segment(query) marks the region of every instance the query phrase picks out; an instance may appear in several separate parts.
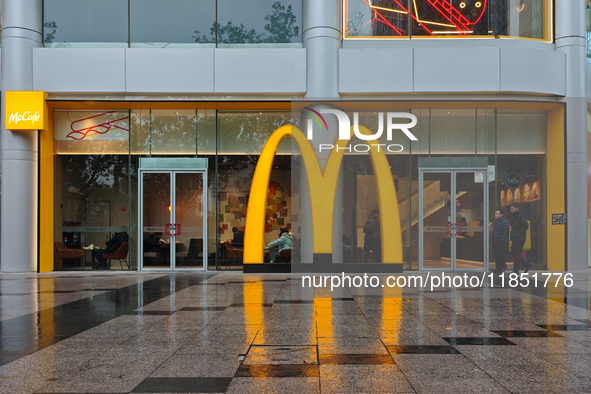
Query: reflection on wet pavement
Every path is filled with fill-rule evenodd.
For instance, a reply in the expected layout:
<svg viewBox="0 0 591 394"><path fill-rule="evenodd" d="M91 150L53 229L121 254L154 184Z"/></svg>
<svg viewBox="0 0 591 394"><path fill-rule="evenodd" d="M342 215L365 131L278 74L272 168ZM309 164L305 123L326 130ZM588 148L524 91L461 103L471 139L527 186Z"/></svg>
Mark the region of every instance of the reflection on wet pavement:
<svg viewBox="0 0 591 394"><path fill-rule="evenodd" d="M298 274L184 273L127 273L91 274L0 274L0 392L345 392L502 391L591 392L591 347L590 274L576 274L573 288L552 284L522 288L440 289L436 292L409 288L304 288Z"/></svg>

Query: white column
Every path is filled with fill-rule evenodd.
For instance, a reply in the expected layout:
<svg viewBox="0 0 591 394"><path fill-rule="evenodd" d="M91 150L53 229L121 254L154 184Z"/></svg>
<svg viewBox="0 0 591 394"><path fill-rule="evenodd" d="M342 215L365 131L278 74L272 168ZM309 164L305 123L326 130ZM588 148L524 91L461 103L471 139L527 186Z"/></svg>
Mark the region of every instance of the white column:
<svg viewBox="0 0 591 394"><path fill-rule="evenodd" d="M588 232L587 162L587 124L586 79L585 65L586 59L586 33L585 0L555 1L556 51L566 55L566 183L567 243L567 267L568 271L586 270L588 266L587 247L589 239Z"/></svg>
<svg viewBox="0 0 591 394"><path fill-rule="evenodd" d="M0 257L0 269L4 272L29 272L37 270L38 254L38 131L9 131L4 129L4 93L2 93L2 121L1 132L2 136L1 225L1 237L2 247ZM33 89L33 67L32 54L33 48L42 46L42 0L3 0L2 9L3 26L2 35L2 91L25 91Z"/></svg>
<svg viewBox="0 0 591 394"><path fill-rule="evenodd" d="M303 44L306 49L307 63L307 100L334 101L339 99L338 78L338 56L341 45L342 33L341 21L342 15L340 0L303 0ZM302 172L301 204L302 230L302 262L307 263L315 261L312 248L312 219L307 180L304 170ZM339 176L334 206L333 233L333 244L332 262L342 262L342 211L343 207L342 194L342 175ZM336 120L329 114L326 118L331 134L315 132L311 142L313 146L317 147L319 143L334 143L337 138L337 129ZM318 157L321 168L325 167L328 155L324 153Z"/></svg>

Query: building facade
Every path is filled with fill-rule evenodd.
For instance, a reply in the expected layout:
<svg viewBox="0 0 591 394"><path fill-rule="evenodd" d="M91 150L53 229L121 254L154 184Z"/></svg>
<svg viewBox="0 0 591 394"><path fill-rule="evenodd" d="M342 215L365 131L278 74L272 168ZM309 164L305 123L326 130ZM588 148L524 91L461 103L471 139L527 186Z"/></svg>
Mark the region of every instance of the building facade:
<svg viewBox="0 0 591 394"><path fill-rule="evenodd" d="M102 247L117 233L126 233L128 251L111 259L111 268L154 270L184 270L241 267L245 272L291 270L402 272L412 270L485 270L493 268L489 240L495 210L519 201L530 223L525 253L536 269L577 271L589 268L588 125L588 45L584 1L514 0L473 1L381 0L184 1L180 0L2 0L2 228L1 271L10 272L90 268L96 263L94 249ZM18 130L18 120L33 104L45 106L44 127ZM294 243L288 254L268 254L263 247L277 238L280 227L289 229ZM11 92L43 92L17 102ZM234 227L245 234L242 244L234 237Z"/></svg>

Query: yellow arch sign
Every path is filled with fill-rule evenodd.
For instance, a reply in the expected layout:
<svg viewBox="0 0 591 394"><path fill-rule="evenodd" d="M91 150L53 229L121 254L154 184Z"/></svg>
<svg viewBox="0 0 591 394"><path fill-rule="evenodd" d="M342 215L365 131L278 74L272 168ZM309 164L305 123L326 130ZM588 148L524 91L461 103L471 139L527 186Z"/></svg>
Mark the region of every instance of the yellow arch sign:
<svg viewBox="0 0 591 394"><path fill-rule="evenodd" d="M313 148L302 131L294 126L287 125L279 128L269 137L259 157L252 182L247 210L245 229L244 256L244 264L259 264L263 262L264 232L266 200L273 161L280 143L285 137L292 137L297 143L303 159L309 185L313 226L313 253L331 254L334 210L334 203L338 178L345 148L350 140L338 140L330 154L324 171L322 171ZM389 165L385 153L373 145L369 151L376 179L380 216L382 255L382 263L402 263L402 243L397 196ZM367 135L374 134L364 126L359 126L360 132Z"/></svg>

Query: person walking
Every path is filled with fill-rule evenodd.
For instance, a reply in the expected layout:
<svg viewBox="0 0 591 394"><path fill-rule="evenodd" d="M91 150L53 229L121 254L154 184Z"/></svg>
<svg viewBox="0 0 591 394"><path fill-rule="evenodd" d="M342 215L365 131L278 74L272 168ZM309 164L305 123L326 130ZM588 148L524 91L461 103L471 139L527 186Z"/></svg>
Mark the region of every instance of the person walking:
<svg viewBox="0 0 591 394"><path fill-rule="evenodd" d="M520 208L520 204L515 202L511 204L510 209L513 215L513 218L510 236L511 242L511 254L514 260L513 273L518 273L521 266L526 274L529 270L530 264L521 256L526 239L527 232L529 225L524 213Z"/></svg>
<svg viewBox="0 0 591 394"><path fill-rule="evenodd" d="M493 251L496 263L495 268L495 273L502 274L506 269L505 259L508 252L509 230L509 223L505 217L501 209L496 209L494 214L495 216L495 222L493 223L492 240Z"/></svg>

